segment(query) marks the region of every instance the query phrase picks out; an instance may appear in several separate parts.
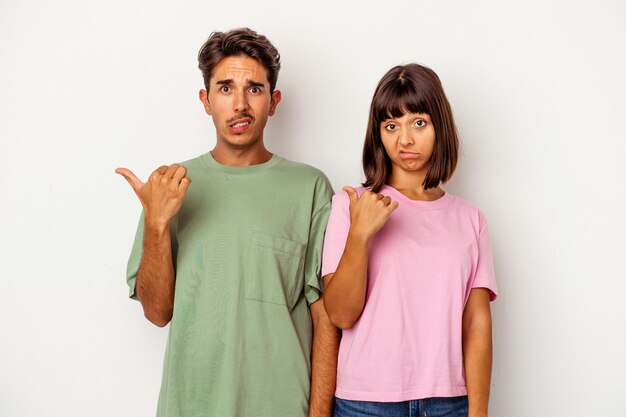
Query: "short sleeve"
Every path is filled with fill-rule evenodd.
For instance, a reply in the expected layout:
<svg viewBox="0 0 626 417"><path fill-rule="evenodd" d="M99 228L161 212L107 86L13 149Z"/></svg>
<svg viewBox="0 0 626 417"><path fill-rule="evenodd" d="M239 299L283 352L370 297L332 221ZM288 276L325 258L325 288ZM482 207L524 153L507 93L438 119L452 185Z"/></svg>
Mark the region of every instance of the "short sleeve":
<svg viewBox="0 0 626 417"><path fill-rule="evenodd" d="M490 292L490 301L493 301L497 298L498 292L492 256L492 248L488 230L487 221L481 213L480 218L480 228L478 246L478 258L474 275L471 286L471 288L487 288Z"/></svg>
<svg viewBox="0 0 626 417"><path fill-rule="evenodd" d="M323 284L320 275L320 271L322 263L322 249L325 232L331 208L331 204L332 188L327 178L322 175L317 181L315 193L316 209L314 209L311 221L307 246L304 270L304 295L309 305L318 300L323 289Z"/></svg>
<svg viewBox="0 0 626 417"><path fill-rule="evenodd" d="M347 193L341 192L334 195L332 199L332 207L325 235L322 260L322 277L335 272L337 268L345 247L350 226L349 199Z"/></svg>
<svg viewBox="0 0 626 417"><path fill-rule="evenodd" d="M143 250L144 224L144 213L142 212L138 224L130 256L127 264L126 277L127 284L129 288L129 298L136 300L138 300L136 293L136 281L137 275L141 261ZM175 236L177 217L175 217L171 224L170 229L172 253L174 269L176 267L176 262L177 244Z"/></svg>
<svg viewBox="0 0 626 417"><path fill-rule="evenodd" d="M132 299L137 300L135 288L136 284L136 279L141 259L143 247L144 223L144 215L142 211L138 224L130 256L128 260L126 274L126 279L129 290L129 297Z"/></svg>

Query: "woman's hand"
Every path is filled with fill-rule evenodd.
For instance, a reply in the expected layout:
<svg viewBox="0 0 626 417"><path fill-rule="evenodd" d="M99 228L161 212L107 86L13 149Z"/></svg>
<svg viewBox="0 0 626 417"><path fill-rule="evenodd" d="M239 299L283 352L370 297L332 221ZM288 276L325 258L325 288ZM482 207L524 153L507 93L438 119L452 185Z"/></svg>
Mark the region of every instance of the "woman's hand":
<svg viewBox="0 0 626 417"><path fill-rule="evenodd" d="M350 202L349 206L351 222L350 233L366 240L368 240L386 224L391 214L398 206L398 201L392 201L390 197L368 191L365 191L359 196L354 188L347 186L341 188L348 194Z"/></svg>

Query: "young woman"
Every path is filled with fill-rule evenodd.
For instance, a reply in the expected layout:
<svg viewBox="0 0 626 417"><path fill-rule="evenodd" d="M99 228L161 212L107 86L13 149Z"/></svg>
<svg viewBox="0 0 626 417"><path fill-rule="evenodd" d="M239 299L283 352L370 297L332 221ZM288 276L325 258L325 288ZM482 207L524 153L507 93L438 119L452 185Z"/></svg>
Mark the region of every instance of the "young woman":
<svg viewBox="0 0 626 417"><path fill-rule="evenodd" d="M490 302L495 299L497 292L486 220L477 208L440 188L452 175L456 165L459 145L451 110L438 76L431 69L415 64L393 67L378 84L372 102L363 153L363 164L366 180L361 188L344 187L344 192L335 195L325 238L322 273L325 283L324 301L330 320L343 331L339 356L334 417L386 416L487 417L492 355Z"/></svg>

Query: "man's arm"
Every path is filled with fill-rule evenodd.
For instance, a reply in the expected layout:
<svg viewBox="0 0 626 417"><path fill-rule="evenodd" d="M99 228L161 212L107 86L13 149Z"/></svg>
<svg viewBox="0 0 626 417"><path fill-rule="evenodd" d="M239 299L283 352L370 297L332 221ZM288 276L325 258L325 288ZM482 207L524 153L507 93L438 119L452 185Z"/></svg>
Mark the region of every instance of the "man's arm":
<svg viewBox="0 0 626 417"><path fill-rule="evenodd" d="M310 309L314 328L313 335L312 358L312 372L309 417L330 417L332 414L333 404L336 382L337 359L340 339L339 331L330 321L326 313L321 296L320 299L310 305Z"/></svg>
<svg viewBox="0 0 626 417"><path fill-rule="evenodd" d="M145 220L144 225L143 252L137 275L136 286L136 294L143 307L145 317L154 324L160 327L167 325L171 319L173 311L175 276L173 265L169 224L163 226L151 225Z"/></svg>
<svg viewBox="0 0 626 417"><path fill-rule="evenodd" d="M180 209L191 181L186 175L186 168L173 163L170 167L163 166L154 171L146 183L141 182L129 169L119 168L115 171L123 176L129 183L137 195L144 209L144 232L142 256L137 275L136 288L136 294L142 305L146 318L159 327L163 327L171 320L173 309L175 278L172 256L170 229L170 223Z"/></svg>
<svg viewBox="0 0 626 417"><path fill-rule="evenodd" d="M490 291L485 288L473 288L471 292L463 314L463 354L469 405L469 417L487 417L492 364L492 326L490 308Z"/></svg>

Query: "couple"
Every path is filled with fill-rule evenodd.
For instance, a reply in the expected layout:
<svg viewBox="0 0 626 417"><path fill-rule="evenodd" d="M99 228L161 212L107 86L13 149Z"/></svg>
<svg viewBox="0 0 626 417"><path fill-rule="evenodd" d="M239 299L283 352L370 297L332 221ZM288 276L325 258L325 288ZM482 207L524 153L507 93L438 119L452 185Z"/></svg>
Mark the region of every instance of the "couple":
<svg viewBox="0 0 626 417"><path fill-rule="evenodd" d="M438 77L431 69L415 64L394 67L380 80L372 101L363 155L364 187L346 187L335 196L327 179L319 170L281 158L264 148L263 129L281 101L281 92L275 89L280 65L279 53L265 37L246 28L212 34L197 55L206 88L198 94L217 131L214 150L184 163L158 167L143 184L129 169L117 169L130 184L144 206L128 266L127 278L131 297L140 300L146 318L158 326L170 325L158 410L161 417L214 417L394 416L487 416L491 368L491 327L490 304L497 292L485 219L478 209L439 188L454 172L459 149L452 113Z"/></svg>

